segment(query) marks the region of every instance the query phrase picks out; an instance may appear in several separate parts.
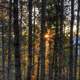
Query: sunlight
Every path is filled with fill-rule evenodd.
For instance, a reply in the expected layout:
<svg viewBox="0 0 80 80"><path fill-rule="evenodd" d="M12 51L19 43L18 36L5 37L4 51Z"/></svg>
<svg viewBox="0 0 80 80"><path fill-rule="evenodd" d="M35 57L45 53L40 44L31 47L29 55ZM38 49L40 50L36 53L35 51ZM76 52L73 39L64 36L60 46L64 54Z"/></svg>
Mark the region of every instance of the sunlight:
<svg viewBox="0 0 80 80"><path fill-rule="evenodd" d="M65 33L66 33L70 32L70 28L71 27L67 26L65 28ZM74 25L73 28L73 32L76 33L77 27L76 29L76 25Z"/></svg>
<svg viewBox="0 0 80 80"><path fill-rule="evenodd" d="M76 33L77 27L76 29L76 25L74 25L73 30L74 33Z"/></svg>
<svg viewBox="0 0 80 80"><path fill-rule="evenodd" d="M45 38L48 39L50 37L49 34L45 34Z"/></svg>

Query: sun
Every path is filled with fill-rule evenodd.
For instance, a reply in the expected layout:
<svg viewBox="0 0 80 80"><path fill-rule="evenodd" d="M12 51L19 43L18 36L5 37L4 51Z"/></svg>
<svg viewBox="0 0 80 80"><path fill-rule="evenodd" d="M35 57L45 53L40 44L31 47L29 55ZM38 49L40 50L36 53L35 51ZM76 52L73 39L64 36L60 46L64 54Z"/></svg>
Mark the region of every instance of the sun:
<svg viewBox="0 0 80 80"><path fill-rule="evenodd" d="M50 37L49 34L45 34L45 37L46 39Z"/></svg>

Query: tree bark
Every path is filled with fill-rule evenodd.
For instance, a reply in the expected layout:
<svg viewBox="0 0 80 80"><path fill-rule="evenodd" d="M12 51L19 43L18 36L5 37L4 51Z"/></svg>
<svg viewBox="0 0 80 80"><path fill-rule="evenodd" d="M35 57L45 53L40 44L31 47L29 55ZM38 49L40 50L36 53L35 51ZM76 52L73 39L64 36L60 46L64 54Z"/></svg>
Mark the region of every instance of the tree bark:
<svg viewBox="0 0 80 80"><path fill-rule="evenodd" d="M11 65L11 33L12 21L12 0L10 0L9 3L9 26L8 39L8 77L7 75L8 79L9 80L10 80L11 75L10 77Z"/></svg>
<svg viewBox="0 0 80 80"><path fill-rule="evenodd" d="M42 0L41 13L41 27L40 40L40 80L45 80L45 42L44 38L45 30L45 19L46 5L46 0Z"/></svg>
<svg viewBox="0 0 80 80"><path fill-rule="evenodd" d="M15 79L17 80L21 80L21 67L20 54L20 46L19 37L20 37L19 33L19 29L18 16L18 8L19 4L18 6L18 0L14 0L13 7L13 14L14 20L13 24L14 22L13 26L15 38L14 36L14 41L15 55Z"/></svg>
<svg viewBox="0 0 80 80"><path fill-rule="evenodd" d="M64 40L63 36L64 38L63 30L63 26L64 22L63 24L64 16L64 0L61 0L60 3L61 4L60 7L60 31L59 29L60 33L60 40L59 45L60 43L59 48L59 80L63 80L64 79L63 76L63 62L64 58L63 60L64 56L64 48L63 47L64 45L63 38Z"/></svg>
<svg viewBox="0 0 80 80"><path fill-rule="evenodd" d="M69 62L69 80L73 80L73 31L74 19L74 0L71 0L71 20L70 33L70 49Z"/></svg>
<svg viewBox="0 0 80 80"><path fill-rule="evenodd" d="M4 24L2 20L2 77L3 75L2 79L5 80L5 54L4 47L5 49L4 44Z"/></svg>
<svg viewBox="0 0 80 80"><path fill-rule="evenodd" d="M74 80L78 79L77 78L77 65L78 53L78 45L79 47L78 43L79 33L79 24L80 18L79 20L80 14L80 0L78 0L78 4L77 17L77 24L76 29L77 27L76 34L76 43L75 52L74 56L75 55L74 68Z"/></svg>
<svg viewBox="0 0 80 80"><path fill-rule="evenodd" d="M29 59L28 63L29 61L28 65L27 78L27 80L31 80L32 76L32 1L34 0L28 0L28 4L29 16L29 21L28 25L29 29L28 38L28 51L29 55L28 53L28 61Z"/></svg>

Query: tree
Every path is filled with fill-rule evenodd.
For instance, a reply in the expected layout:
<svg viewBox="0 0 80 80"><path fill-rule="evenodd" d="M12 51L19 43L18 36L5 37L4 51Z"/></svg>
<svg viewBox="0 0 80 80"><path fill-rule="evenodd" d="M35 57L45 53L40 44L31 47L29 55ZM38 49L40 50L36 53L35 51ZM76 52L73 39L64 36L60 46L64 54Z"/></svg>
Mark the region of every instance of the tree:
<svg viewBox="0 0 80 80"><path fill-rule="evenodd" d="M46 5L46 0L42 0L41 11L41 26L40 39L40 80L45 80L45 41L44 39L45 29L46 31L45 26L45 19Z"/></svg>
<svg viewBox="0 0 80 80"><path fill-rule="evenodd" d="M79 24L80 18L79 20L80 14L79 16L80 12L80 0L78 0L78 4L77 17L77 24L76 28L77 26L76 35L76 44L75 55L74 68L74 80L78 79L76 78L77 74L76 76L77 72L77 63L78 51L78 47L79 45L78 44L79 40L78 42L79 32Z"/></svg>
<svg viewBox="0 0 80 80"><path fill-rule="evenodd" d="M28 0L28 6L29 16L29 20L27 21L29 21L28 25L29 29L28 38L28 54L29 52L28 57L29 62L28 65L28 69L27 76L27 80L31 80L32 72L32 1L34 0Z"/></svg>
<svg viewBox="0 0 80 80"><path fill-rule="evenodd" d="M64 56L64 35L63 31L64 19L64 0L61 0L60 3L61 4L60 7L60 31L59 29L60 33L60 43L59 41L60 46L58 47L60 47L59 52L59 79L62 80L63 78L63 73L62 75L63 67L64 62L63 64Z"/></svg>
<svg viewBox="0 0 80 80"><path fill-rule="evenodd" d="M56 25L55 30L55 38L54 51L55 49L53 57L54 59L53 58L54 62L54 79L56 80L60 79L59 76L59 65L58 67L59 63L59 59L58 61L60 54L59 50L60 52L60 32L61 34L60 30L60 26L59 28L60 24L60 8L61 4L60 6L60 0L58 2L57 0L55 5L56 11L56 23L55 27ZM61 25L62 27L62 24Z"/></svg>
<svg viewBox="0 0 80 80"><path fill-rule="evenodd" d="M73 31L74 19L74 0L71 0L71 20L70 33L70 50L69 63L69 80L73 80Z"/></svg>
<svg viewBox="0 0 80 80"><path fill-rule="evenodd" d="M3 80L5 80L5 55L4 52L5 54L4 50L5 46L4 48L4 24L2 20L2 65L3 77L2 76Z"/></svg>
<svg viewBox="0 0 80 80"><path fill-rule="evenodd" d="M8 41L8 80L10 80L11 75L10 77L11 65L11 33L12 21L12 0L10 0L9 3L9 27L8 38L9 36Z"/></svg>
<svg viewBox="0 0 80 80"><path fill-rule="evenodd" d="M13 11L13 15L14 19L13 24L14 22L13 26L15 38L14 36L14 42L15 54L14 53L15 57L15 79L17 80L21 80L21 69L20 56L20 49L19 36L20 38L19 33L19 29L18 16L18 0L14 0Z"/></svg>

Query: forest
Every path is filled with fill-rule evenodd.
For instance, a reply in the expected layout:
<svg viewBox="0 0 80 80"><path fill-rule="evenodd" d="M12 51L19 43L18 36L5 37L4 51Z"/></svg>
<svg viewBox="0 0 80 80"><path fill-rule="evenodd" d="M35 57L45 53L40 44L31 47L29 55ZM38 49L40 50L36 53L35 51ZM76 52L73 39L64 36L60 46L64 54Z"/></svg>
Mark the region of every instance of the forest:
<svg viewBox="0 0 80 80"><path fill-rule="evenodd" d="M0 0L0 80L80 80L80 0Z"/></svg>

